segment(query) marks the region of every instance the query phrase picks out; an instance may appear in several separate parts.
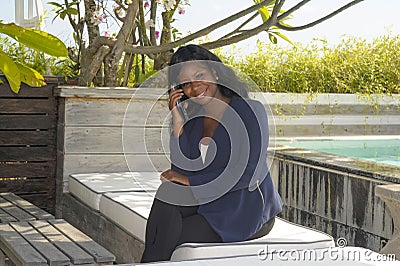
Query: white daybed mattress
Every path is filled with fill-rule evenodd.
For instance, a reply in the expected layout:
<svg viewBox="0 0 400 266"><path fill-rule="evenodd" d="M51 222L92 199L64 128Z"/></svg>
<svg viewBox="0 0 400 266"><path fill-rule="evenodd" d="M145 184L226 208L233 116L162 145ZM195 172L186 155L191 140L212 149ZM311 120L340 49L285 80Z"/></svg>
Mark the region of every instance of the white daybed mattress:
<svg viewBox="0 0 400 266"><path fill-rule="evenodd" d="M178 261L192 259L199 259L222 258L244 256L251 256L258 253L261 250L265 250L265 252L269 252L272 250L294 250L317 249L334 247L335 243L332 237L325 233L300 225L292 223L277 217L274 225L271 231L268 235L257 239L246 241L230 243L221 243L217 244L211 243L185 243L177 247L172 255L171 261Z"/></svg>
<svg viewBox="0 0 400 266"><path fill-rule="evenodd" d="M159 185L161 184L159 172L122 172L118 173L98 173L76 174L69 175L69 191L83 202L92 208L98 211L100 199L102 194L108 192L135 191L156 191Z"/></svg>
<svg viewBox="0 0 400 266"><path fill-rule="evenodd" d="M152 191L148 192L138 192L104 193L100 199L100 204L99 209L101 214L102 214L123 228L139 240L144 243L145 237L145 232L147 220L149 215L153 200L155 196L156 191Z"/></svg>
<svg viewBox="0 0 400 266"><path fill-rule="evenodd" d="M268 235L255 240L231 243L222 243L218 244L212 243L186 243L177 247L172 256L172 261L190 260L197 259L222 258L254 255L266 246L270 249L280 250L281 249L289 250L293 249L297 250L329 248L335 246L333 238L327 234L277 218L274 227ZM155 193L131 192L123 192L119 193L106 193L101 197L100 204L100 212L111 220L118 224L141 241L144 243L146 223Z"/></svg>

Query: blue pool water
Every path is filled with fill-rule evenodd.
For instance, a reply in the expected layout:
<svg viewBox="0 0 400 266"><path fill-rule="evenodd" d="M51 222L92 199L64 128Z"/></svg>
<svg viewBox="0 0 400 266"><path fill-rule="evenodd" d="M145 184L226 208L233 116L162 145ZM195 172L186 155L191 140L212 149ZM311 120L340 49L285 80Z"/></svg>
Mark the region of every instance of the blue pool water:
<svg viewBox="0 0 400 266"><path fill-rule="evenodd" d="M329 153L335 155L351 157L366 160L400 166L400 139L385 139L349 140L343 139L345 140L307 140L285 141L277 141L276 144L280 144L298 148L302 148L312 150Z"/></svg>

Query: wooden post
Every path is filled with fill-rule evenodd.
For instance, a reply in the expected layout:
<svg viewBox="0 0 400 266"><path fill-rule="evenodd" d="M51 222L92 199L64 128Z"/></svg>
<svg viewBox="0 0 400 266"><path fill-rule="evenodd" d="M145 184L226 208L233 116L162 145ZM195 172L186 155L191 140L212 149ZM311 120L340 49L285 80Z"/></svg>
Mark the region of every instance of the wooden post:
<svg viewBox="0 0 400 266"><path fill-rule="evenodd" d="M400 185L396 184L392 185L383 185L377 186L375 191L376 195L380 197L384 201L388 207L392 216L394 224L394 232L392 237L386 245L382 248L380 252L386 254L394 254L399 261L400 257Z"/></svg>

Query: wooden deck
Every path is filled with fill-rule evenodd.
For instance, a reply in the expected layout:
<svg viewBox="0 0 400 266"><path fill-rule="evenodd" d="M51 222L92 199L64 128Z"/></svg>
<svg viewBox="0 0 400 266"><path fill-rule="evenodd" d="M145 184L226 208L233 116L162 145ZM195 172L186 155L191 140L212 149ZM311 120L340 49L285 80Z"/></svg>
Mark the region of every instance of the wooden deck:
<svg viewBox="0 0 400 266"><path fill-rule="evenodd" d="M144 244L131 234L115 223L107 218L99 212L91 208L69 193L63 193L63 218L65 219L77 228L83 231L95 241L106 248L116 256L116 263L122 264L125 263L139 262L144 249Z"/></svg>
<svg viewBox="0 0 400 266"><path fill-rule="evenodd" d="M43 220L54 219L53 215L41 209L27 201L12 193L0 193L0 223L23 221Z"/></svg>
<svg viewBox="0 0 400 266"><path fill-rule="evenodd" d="M70 224L62 219L55 219L54 216L42 210L34 205L11 193L1 193L0 198L0 266L11 264L20 265L88 265L111 264L115 261L115 256L102 246Z"/></svg>

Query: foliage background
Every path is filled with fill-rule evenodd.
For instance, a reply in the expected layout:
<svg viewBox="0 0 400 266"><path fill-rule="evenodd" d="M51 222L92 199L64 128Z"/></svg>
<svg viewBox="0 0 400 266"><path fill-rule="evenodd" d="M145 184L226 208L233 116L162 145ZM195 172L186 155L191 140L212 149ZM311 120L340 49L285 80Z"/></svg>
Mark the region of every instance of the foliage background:
<svg viewBox="0 0 400 266"><path fill-rule="evenodd" d="M400 93L400 35L394 36L388 34L376 38L369 42L364 39L356 38L345 38L337 45L330 47L326 40L316 40L305 46L300 44L287 48L282 48L276 45L258 42L258 51L241 58L237 53L228 54L217 51L224 61L250 77L263 91L274 92L317 93L360 93L365 94L380 93L395 94Z"/></svg>
<svg viewBox="0 0 400 266"><path fill-rule="evenodd" d="M11 58L16 62L23 64L34 69L43 75L52 75L64 77L66 78L75 77L77 74L72 61L69 58L59 59L53 57L47 56L42 52L37 51L15 41L8 38L2 38L0 35L0 48Z"/></svg>
<svg viewBox="0 0 400 266"><path fill-rule="evenodd" d="M319 93L355 93L368 94L377 93L396 94L400 93L400 35L392 35L388 33L369 42L361 38L343 38L338 45L330 46L325 39L317 39L307 45L297 43L293 46L283 48L275 44L258 42L256 52L243 56L238 48L233 48L231 53L225 52L221 49L213 50L227 64L249 76L263 91L272 92ZM22 62L35 69L40 73L68 77L74 77L73 63L68 59L60 60L52 58L46 58L42 53L29 49L22 45L17 45L8 39L0 38L0 46L7 54L18 62ZM139 68L131 73L128 86L132 87L137 86L148 77L154 74L151 59L146 59L145 69L142 70L139 56Z"/></svg>

